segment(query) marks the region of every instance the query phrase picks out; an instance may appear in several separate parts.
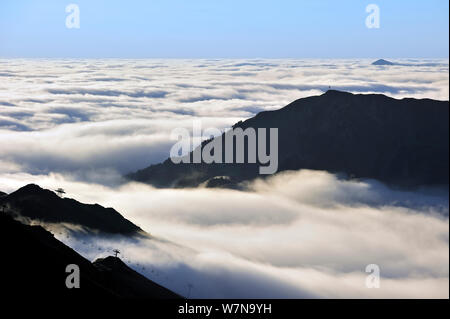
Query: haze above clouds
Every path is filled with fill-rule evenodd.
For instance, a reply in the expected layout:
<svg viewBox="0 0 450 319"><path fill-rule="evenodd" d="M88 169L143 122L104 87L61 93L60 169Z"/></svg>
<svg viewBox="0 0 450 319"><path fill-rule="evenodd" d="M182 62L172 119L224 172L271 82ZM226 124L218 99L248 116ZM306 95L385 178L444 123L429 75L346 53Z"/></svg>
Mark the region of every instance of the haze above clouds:
<svg viewBox="0 0 450 319"><path fill-rule="evenodd" d="M69 196L84 202L113 207L157 238L138 242L119 238L97 238L89 245L90 238L57 236L90 259L102 256L111 248L121 248L124 260L152 279L186 296L189 284L193 285L191 297L448 297L449 274L448 190L421 190L415 193L390 190L376 181L342 181L329 173L308 171L290 172L251 184L248 191L198 189L194 190L157 190L149 186L133 183L120 184L122 174L156 163L168 157L171 145L170 134L172 127L192 127L192 120L202 118L203 127L226 128L263 110L279 109L298 98L320 94L330 88L358 93L381 93L397 98L411 97L449 100L448 60L393 60L405 65L379 67L370 65L371 60L35 60L0 59L0 191L10 192L31 182L50 189L64 187ZM373 263L381 266L381 289L367 289L365 267Z"/></svg>

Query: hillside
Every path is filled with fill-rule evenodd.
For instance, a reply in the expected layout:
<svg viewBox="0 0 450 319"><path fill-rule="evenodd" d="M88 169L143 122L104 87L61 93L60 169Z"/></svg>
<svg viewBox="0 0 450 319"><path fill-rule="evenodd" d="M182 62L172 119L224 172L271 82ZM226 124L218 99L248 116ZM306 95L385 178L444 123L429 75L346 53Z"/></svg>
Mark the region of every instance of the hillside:
<svg viewBox="0 0 450 319"><path fill-rule="evenodd" d="M449 184L449 101L407 98L399 100L379 94L354 94L331 90L321 95L299 99L279 110L262 112L250 119L236 124L233 128L279 128L279 162L278 171L305 169L323 170L358 178L374 178L386 183L404 186ZM168 159L162 163L150 166L129 175L130 179L154 185L158 187L194 187L206 182L208 186L233 186L237 183L259 177L258 164L188 163L175 164ZM227 178L215 178L220 176Z"/></svg>
<svg viewBox="0 0 450 319"><path fill-rule="evenodd" d="M2 260L1 266L2 282L2 290L11 298L32 298L28 300L38 300L45 299L53 301L60 298L113 298L142 298L165 299L182 298L165 288L149 280L128 267L118 258L110 257L91 263L73 250L54 238L53 235L39 226L30 226L22 224L6 214L0 212L0 225ZM68 289L64 283L68 275L65 270L68 264L77 264L80 269L80 289Z"/></svg>
<svg viewBox="0 0 450 319"><path fill-rule="evenodd" d="M84 204L69 198L60 198L55 192L44 189L34 184L29 184L10 194L0 198L0 207L4 207L7 212L15 216L19 216L26 217L32 220L54 223L69 223L79 225L94 230L107 233L128 235L137 234L143 231L137 226L123 217L122 215L112 208L106 208L97 204Z"/></svg>

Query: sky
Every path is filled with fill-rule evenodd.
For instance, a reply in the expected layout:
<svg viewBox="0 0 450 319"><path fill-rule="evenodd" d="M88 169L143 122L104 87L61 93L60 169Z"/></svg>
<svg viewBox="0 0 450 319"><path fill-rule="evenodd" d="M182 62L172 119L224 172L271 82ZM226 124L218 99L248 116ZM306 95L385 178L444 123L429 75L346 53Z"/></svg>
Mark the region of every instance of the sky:
<svg viewBox="0 0 450 319"><path fill-rule="evenodd" d="M89 58L405 58L409 57L426 58L448 58L449 46L449 4L447 0L411 1L400 0L392 1L375 0L365 1L346 0L294 1L283 0L277 1L258 0L238 1L181 0L123 1L67 1L45 0L39 1L8 0L0 2L0 57ZM66 28L66 6L72 3L77 4L80 11L80 28ZM380 28L366 28L366 6L372 3L378 5L380 12Z"/></svg>

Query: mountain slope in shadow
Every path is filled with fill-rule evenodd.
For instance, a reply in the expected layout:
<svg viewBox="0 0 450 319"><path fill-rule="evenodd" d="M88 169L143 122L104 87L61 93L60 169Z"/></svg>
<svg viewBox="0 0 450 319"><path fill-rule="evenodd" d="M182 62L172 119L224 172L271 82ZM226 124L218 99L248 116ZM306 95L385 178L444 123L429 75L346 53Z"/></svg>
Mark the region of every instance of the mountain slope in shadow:
<svg viewBox="0 0 450 319"><path fill-rule="evenodd" d="M153 282L126 266L118 257L108 257L91 263L73 250L54 238L53 235L39 226L31 226L20 223L5 213L0 213L0 246L2 253L1 273L2 289L11 298L32 298L27 300L39 300L44 299L51 301L61 298L141 298L164 299L177 299L182 297ZM65 284L68 274L65 267L70 264L76 264L80 270L80 288L68 289Z"/></svg>
<svg viewBox="0 0 450 319"><path fill-rule="evenodd" d="M83 204L73 199L65 198L61 198L53 192L42 188L34 184L29 184L10 194L5 196L0 196L0 206L3 206L6 211L14 215L28 218L33 220L50 223L67 223L74 224L86 227L90 229L106 233L128 235L135 235L144 231L125 218L113 208L106 208L96 204Z"/></svg>
<svg viewBox="0 0 450 319"><path fill-rule="evenodd" d="M343 173L349 177L377 179L385 183L405 186L449 184L449 106L448 101L406 98L399 100L379 94L354 94L338 91L330 90L322 95L299 99L279 110L261 112L251 119L235 124L232 128L267 128L278 128L278 171L304 169L323 170L335 173ZM260 177L259 171L260 163L227 164L223 163L192 163L192 152L190 152L191 163L174 164L170 159L128 175L131 180L152 184L158 187L195 187L204 183L208 186L221 186L232 187L238 183ZM202 143L202 148L212 140ZM224 146L224 134L220 137Z"/></svg>
<svg viewBox="0 0 450 319"><path fill-rule="evenodd" d="M394 65L396 64L390 61L388 61L384 59L380 59L378 60L373 62L372 65Z"/></svg>

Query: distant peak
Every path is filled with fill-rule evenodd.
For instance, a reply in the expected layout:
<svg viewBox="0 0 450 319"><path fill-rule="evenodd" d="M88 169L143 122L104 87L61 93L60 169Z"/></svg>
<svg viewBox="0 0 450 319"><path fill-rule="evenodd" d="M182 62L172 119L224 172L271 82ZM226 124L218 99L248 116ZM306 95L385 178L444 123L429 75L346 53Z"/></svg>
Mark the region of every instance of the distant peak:
<svg viewBox="0 0 450 319"><path fill-rule="evenodd" d="M382 59L380 59L372 63L372 65L394 65L395 63Z"/></svg>

